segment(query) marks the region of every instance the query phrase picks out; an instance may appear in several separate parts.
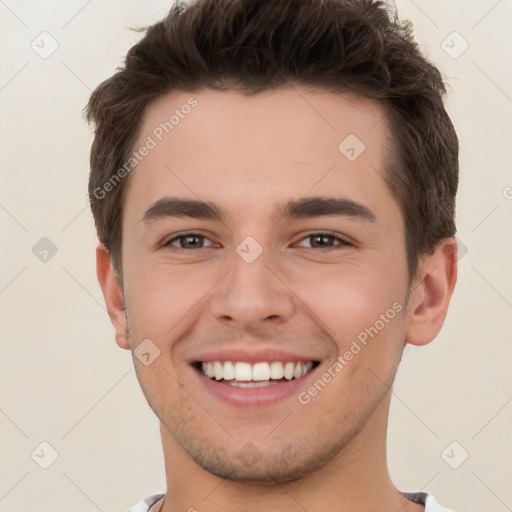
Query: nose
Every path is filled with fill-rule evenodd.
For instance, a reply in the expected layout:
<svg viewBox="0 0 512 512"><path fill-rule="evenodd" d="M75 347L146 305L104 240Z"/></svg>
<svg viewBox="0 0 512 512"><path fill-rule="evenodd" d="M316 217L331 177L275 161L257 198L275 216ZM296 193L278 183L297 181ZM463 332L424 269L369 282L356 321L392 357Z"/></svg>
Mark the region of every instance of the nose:
<svg viewBox="0 0 512 512"><path fill-rule="evenodd" d="M277 325L286 321L292 316L294 308L293 293L286 285L286 281L277 268L266 255L264 251L256 260L249 263L236 253L232 257L232 269L221 282L211 301L211 311L215 318L222 323L235 327L251 330L273 323Z"/></svg>

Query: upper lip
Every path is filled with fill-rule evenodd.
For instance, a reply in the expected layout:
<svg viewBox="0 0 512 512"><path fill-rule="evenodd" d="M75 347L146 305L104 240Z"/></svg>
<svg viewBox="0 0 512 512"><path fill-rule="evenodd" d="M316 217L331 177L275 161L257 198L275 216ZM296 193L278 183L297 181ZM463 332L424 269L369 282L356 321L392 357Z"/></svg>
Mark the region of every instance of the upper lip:
<svg viewBox="0 0 512 512"><path fill-rule="evenodd" d="M280 349L271 348L265 349L253 349L251 350L246 347L240 348L219 349L202 354L190 360L190 364L201 362L225 361L253 363L262 362L273 362L277 361L284 362L298 362L319 361L319 358L310 355L294 353Z"/></svg>

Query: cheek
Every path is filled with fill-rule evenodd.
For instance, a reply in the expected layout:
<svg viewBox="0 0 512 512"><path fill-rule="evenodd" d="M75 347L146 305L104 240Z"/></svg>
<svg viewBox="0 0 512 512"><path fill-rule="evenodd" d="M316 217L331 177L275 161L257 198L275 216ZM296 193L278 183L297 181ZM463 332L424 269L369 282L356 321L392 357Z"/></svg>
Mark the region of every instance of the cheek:
<svg viewBox="0 0 512 512"><path fill-rule="evenodd" d="M181 330L181 324L186 324L191 313L197 314L206 303L210 292L222 275L221 269L211 266L176 265L162 263L139 265L136 272L132 268L127 269L127 278L124 282L133 322L139 330L144 328L146 337L152 336L156 339L169 338L172 329Z"/></svg>
<svg viewBox="0 0 512 512"><path fill-rule="evenodd" d="M353 264L346 265L328 265L320 266L313 272L302 272L294 276L289 275L291 286L301 300L322 324L322 326L330 336L344 343L353 339L366 328L372 326L377 322L384 316L386 328L395 322L386 320L395 320L399 309L404 309L394 303L402 304L406 285L394 277L392 271L384 266Z"/></svg>
<svg viewBox="0 0 512 512"><path fill-rule="evenodd" d="M355 264L342 268L326 267L314 275L303 274L301 278L301 287L294 287L319 321L315 321L332 340L332 355L328 365L335 378L329 392L320 401L327 404L329 399L347 401L345 410L352 410L349 401L355 407L357 401L364 396L372 397L391 382L401 355L405 333L405 309L404 302L406 283L402 282L393 275L390 269L375 266L369 267ZM352 396L347 396L346 389L353 390Z"/></svg>

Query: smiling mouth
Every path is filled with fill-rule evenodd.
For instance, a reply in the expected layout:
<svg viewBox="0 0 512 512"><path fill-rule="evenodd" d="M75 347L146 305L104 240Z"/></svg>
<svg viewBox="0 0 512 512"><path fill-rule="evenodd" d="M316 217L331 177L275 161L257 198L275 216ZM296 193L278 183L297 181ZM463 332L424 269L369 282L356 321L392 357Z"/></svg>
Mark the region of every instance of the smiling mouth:
<svg viewBox="0 0 512 512"><path fill-rule="evenodd" d="M219 383L242 388L251 388L264 387L302 378L319 365L319 361L289 362L282 362L278 361L268 362L258 362L253 364L241 361L236 362L230 361L208 361L195 363L195 368L208 378Z"/></svg>

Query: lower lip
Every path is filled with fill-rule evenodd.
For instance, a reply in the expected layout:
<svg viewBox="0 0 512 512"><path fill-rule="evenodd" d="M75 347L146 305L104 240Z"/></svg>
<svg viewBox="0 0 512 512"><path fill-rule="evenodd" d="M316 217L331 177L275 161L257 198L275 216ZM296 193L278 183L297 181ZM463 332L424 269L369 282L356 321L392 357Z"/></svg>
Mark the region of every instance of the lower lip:
<svg viewBox="0 0 512 512"><path fill-rule="evenodd" d="M318 367L311 370L304 376L298 379L293 379L289 381L284 381L263 387L245 388L237 387L221 382L215 381L204 375L198 370L194 368L192 369L208 392L229 405L236 406L257 406L261 405L265 406L277 403L291 396L297 396L306 387L306 383L309 379L310 375L316 371Z"/></svg>

